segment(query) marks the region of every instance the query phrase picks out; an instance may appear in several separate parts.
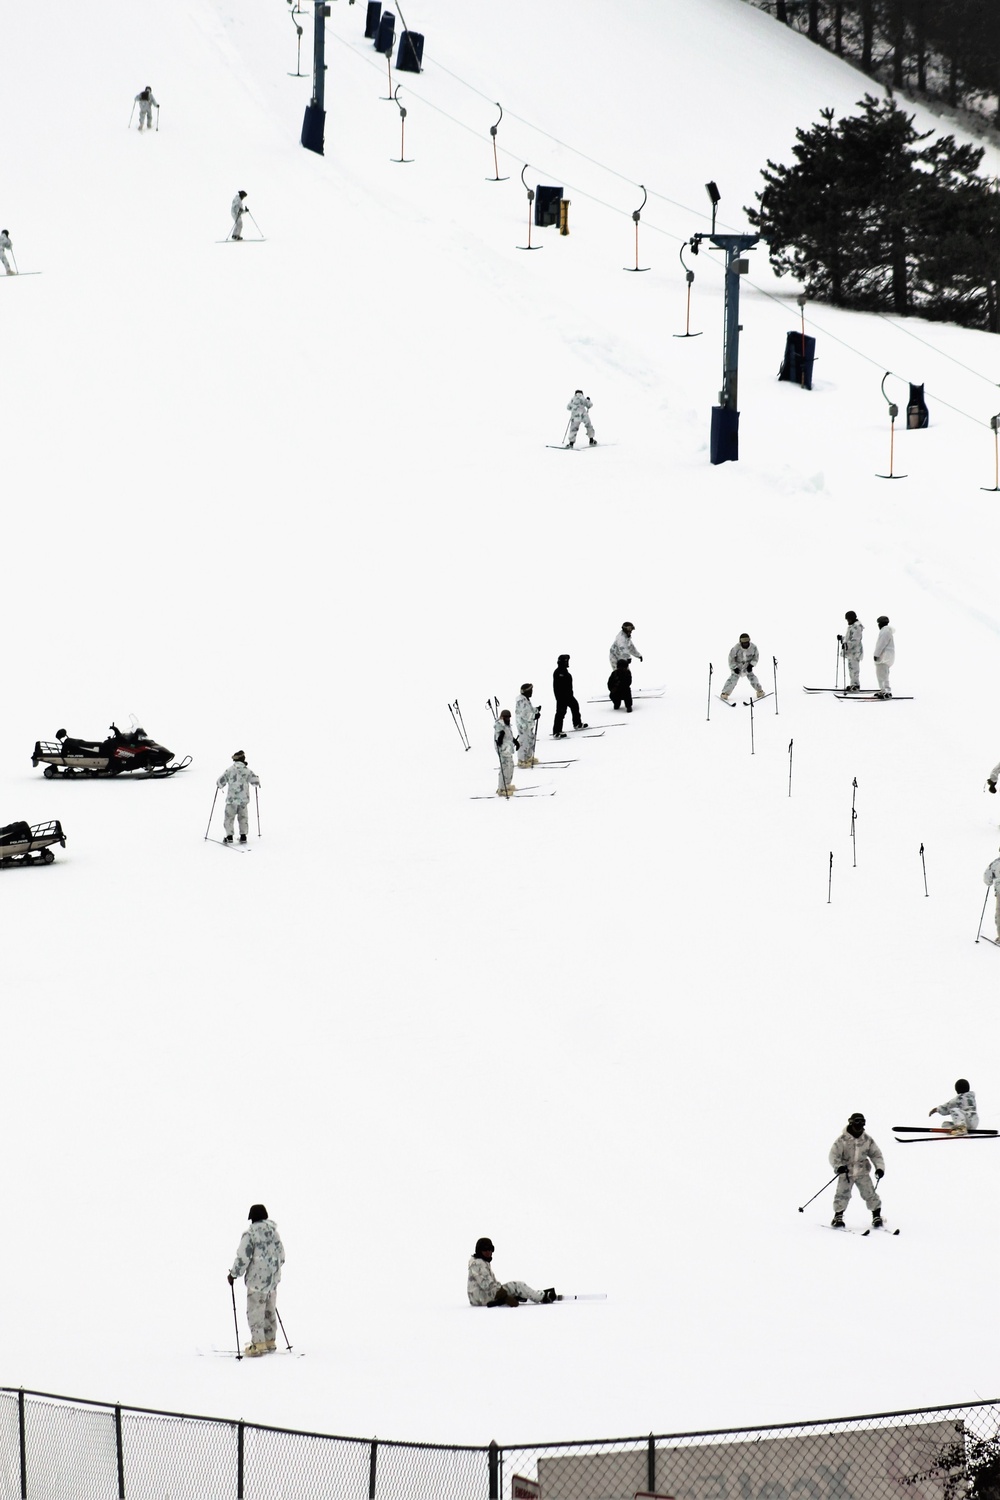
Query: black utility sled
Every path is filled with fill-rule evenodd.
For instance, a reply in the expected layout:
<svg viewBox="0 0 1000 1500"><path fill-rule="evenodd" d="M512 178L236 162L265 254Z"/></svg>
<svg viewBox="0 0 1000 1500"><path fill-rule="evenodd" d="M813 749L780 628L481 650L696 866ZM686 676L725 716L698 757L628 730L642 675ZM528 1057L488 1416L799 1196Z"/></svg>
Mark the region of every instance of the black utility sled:
<svg viewBox="0 0 1000 1500"><path fill-rule="evenodd" d="M0 828L0 867L51 864L56 859L51 845L59 844L65 848L66 838L58 819L31 826L26 822L16 822Z"/></svg>
<svg viewBox="0 0 1000 1500"><path fill-rule="evenodd" d="M125 734L112 723L107 739L100 742L70 738L64 728L56 731L56 742L36 742L32 756L32 765L45 764L44 775L49 779L60 776L111 777L124 775L131 779L168 777L190 764L191 756L176 762L172 752L146 735L141 726Z"/></svg>

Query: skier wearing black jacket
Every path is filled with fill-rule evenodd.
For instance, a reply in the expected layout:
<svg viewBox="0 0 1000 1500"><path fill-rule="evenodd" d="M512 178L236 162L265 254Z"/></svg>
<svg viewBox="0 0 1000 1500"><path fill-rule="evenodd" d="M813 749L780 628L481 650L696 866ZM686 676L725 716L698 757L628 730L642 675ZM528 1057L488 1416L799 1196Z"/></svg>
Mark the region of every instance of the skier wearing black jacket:
<svg viewBox="0 0 1000 1500"><path fill-rule="evenodd" d="M617 662L607 681L607 686L613 707L616 711L624 704L627 712L632 713L632 675L629 663L627 659Z"/></svg>
<svg viewBox="0 0 1000 1500"><path fill-rule="evenodd" d="M563 724L567 708L570 712L574 729L580 729L588 727L582 720L579 705L573 693L573 680L568 668L570 657L566 653L558 657L557 666L553 674L553 689L556 707L553 728L554 737L564 737Z"/></svg>

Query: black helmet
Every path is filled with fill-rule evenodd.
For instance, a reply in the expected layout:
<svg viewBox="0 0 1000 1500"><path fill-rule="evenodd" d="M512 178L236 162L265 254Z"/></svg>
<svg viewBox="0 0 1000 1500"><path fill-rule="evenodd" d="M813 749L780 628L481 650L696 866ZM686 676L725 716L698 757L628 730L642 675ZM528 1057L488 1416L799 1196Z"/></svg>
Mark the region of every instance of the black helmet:
<svg viewBox="0 0 1000 1500"><path fill-rule="evenodd" d="M623 631L627 631L634 630L635 626L634 626L633 622L627 620L623 622L622 627L621 627Z"/></svg>
<svg viewBox="0 0 1000 1500"><path fill-rule="evenodd" d="M268 1214L266 1208L263 1204L258 1203L251 1206L248 1212L248 1218L252 1223L260 1222L268 1218Z"/></svg>
<svg viewBox="0 0 1000 1500"><path fill-rule="evenodd" d="M969 1092L970 1088L969 1080L962 1078L955 1081L955 1085L956 1093L960 1094L962 1093Z"/></svg>
<svg viewBox="0 0 1000 1500"><path fill-rule="evenodd" d="M561 665L568 662L570 660L570 656L567 654L563 654L558 656L557 660L557 664Z"/></svg>
<svg viewBox="0 0 1000 1500"><path fill-rule="evenodd" d="M850 624L857 622L858 616L853 610L848 610L845 615L845 620Z"/></svg>
<svg viewBox="0 0 1000 1500"><path fill-rule="evenodd" d="M479 1256L485 1253L493 1253L494 1246L491 1240L487 1237L483 1237L477 1240L475 1248L475 1254Z"/></svg>

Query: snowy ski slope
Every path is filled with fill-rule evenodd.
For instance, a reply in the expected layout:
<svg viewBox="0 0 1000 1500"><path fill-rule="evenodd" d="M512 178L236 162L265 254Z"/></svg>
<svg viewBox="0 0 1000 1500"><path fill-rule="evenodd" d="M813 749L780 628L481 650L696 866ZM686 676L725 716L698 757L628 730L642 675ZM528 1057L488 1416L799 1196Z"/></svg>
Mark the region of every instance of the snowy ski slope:
<svg viewBox="0 0 1000 1500"><path fill-rule="evenodd" d="M0 821L61 817L70 842L50 869L4 872L4 1321L2 1383L348 1433L479 1443L715 1427L995 1396L996 1149L983 1141L903 1154L890 1137L971 1078L986 1126L1000 1124L995 1012L1000 952L973 942L1000 812L981 787L1000 750L992 683L1000 626L991 415L997 406L997 340L959 329L807 309L819 356L811 395L774 380L798 288L774 281L759 247L743 292L741 463L712 468L706 447L722 362L719 258L699 256L688 341L679 244L708 225L704 182L719 181L723 225L740 228L766 158L787 159L795 128L861 97L866 80L737 0L565 0L488 6L409 0L406 20L426 35L425 72L400 79L411 165L399 168L399 119L356 7L338 0L329 23L326 157L297 146L310 81L298 78L286 0L59 0L47 10L7 6L0 28L0 215L26 278L0 286L6 635ZM531 775L559 794L509 806L469 798L496 785L485 700L532 678L548 724L555 656L569 651L581 701L604 688L609 643L625 617L645 658L635 683L669 687L605 737L568 742L574 765ZM303 1360L236 1363L198 1356L233 1335L226 1275L250 1203L260 1198L281 1226L288 1257L279 1305ZM48 783L28 762L36 738L98 735L130 715L193 765L166 784ZM826 1178L829 1145L857 1108L886 1153L885 1211L899 1239L829 1235L830 1195L795 1211ZM866 682L878 613L894 620L898 705L845 704L799 691L828 681L846 608L867 625ZM262 839L240 860L203 839L216 777L240 746L261 778ZM498 1274L609 1299L518 1314L469 1311L464 1263L481 1234L494 1238ZM755 713L706 707L708 675L746 628L779 692ZM932 427L896 438L897 484L888 484L884 371L926 384ZM525 255L527 181L565 185L572 233ZM597 450L554 453L576 385L593 397ZM239 187L267 242L221 245ZM157 134L125 129L133 95L150 82L162 108ZM639 181L651 190L640 231L641 276L629 276ZM491 183L493 99L502 101L501 183ZM473 739L464 755L445 707L457 695ZM858 778L857 868L849 835L853 778Z"/></svg>

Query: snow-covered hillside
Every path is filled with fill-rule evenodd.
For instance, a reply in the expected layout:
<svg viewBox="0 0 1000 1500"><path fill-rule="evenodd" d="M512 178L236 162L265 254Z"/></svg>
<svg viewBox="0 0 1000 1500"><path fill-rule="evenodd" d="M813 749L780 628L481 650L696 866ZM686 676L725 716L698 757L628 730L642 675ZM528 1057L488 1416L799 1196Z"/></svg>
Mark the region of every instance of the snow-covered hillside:
<svg viewBox="0 0 1000 1500"><path fill-rule="evenodd" d="M6 1317L0 1382L354 1434L480 1442L712 1427L994 1396L998 1147L974 1142L907 1154L890 1139L970 1077L986 1124L1000 1125L995 1013L1000 952L974 940L998 816L981 786L1000 749L990 691L1000 629L992 434L998 344L984 334L807 309L819 354L812 394L774 380L798 288L773 281L759 247L743 290L740 464L708 464L709 415L721 378L719 257L699 256L688 341L680 243L708 225L705 181L719 181L724 226L741 228L765 158L786 159L796 126L851 107L866 81L738 0L510 0L500 11L450 0L408 0L406 20L426 36L424 74L400 78L411 165L399 172L399 119L357 7L331 7L325 157L297 145L310 81L298 78L286 0L59 0L48 10L8 7L0 31L0 215L26 277L0 285L6 635L0 821L61 817L70 842L50 869L2 872ZM533 777L558 795L507 805L488 799L497 775L484 701L533 680L548 725L555 656L568 651L581 700L604 689L608 646L624 617L636 621L637 685L667 685L628 719L590 703L590 723L623 722L601 738L570 741L574 764ZM226 1271L253 1200L277 1219L289 1253L279 1306L304 1361L199 1358L233 1335ZM37 737L98 734L131 714L193 765L166 784L49 783L28 762ZM859 1108L886 1154L885 1210L900 1238L834 1237L828 1196L795 1211L826 1179L829 1144ZM800 685L827 683L847 608L867 624L866 683L878 613L897 626L894 690L914 699L883 706L804 696ZM261 778L261 838L243 858L203 841L216 778L239 746ZM465 1259L488 1233L499 1274L609 1299L527 1312L470 1312ZM750 714L705 701L742 629L778 664L778 695ZM526 180L565 185L572 233L526 255ZM877 479L889 460L884 371L894 400L926 381L932 427L896 436L897 484ZM600 448L555 453L575 386L591 395ZM158 133L125 129L132 95L150 82L162 107ZM238 187L267 240L222 244ZM644 276L629 276L639 181L651 190L639 233ZM445 707L457 695L473 739L464 755ZM503 183L490 182L497 98Z"/></svg>

